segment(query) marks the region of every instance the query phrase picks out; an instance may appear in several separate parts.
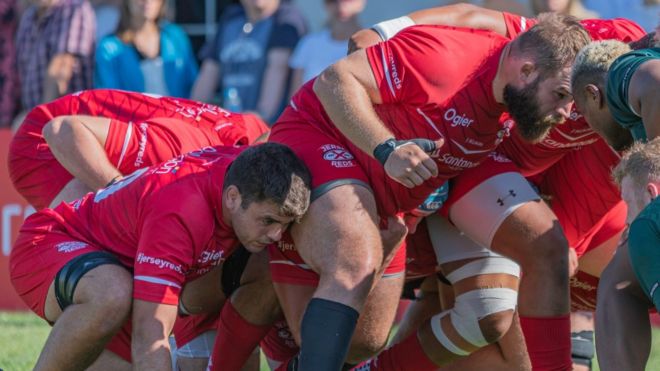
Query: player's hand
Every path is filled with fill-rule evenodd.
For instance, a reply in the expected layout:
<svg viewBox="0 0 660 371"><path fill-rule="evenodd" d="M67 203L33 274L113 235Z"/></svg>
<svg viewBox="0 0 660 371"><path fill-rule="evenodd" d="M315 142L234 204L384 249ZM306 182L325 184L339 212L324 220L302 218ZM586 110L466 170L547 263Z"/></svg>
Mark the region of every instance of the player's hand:
<svg viewBox="0 0 660 371"><path fill-rule="evenodd" d="M382 41L380 37L377 32L372 29L363 29L353 34L350 38L348 44L348 55L358 50L363 49L376 44L381 41Z"/></svg>
<svg viewBox="0 0 660 371"><path fill-rule="evenodd" d="M384 163L384 168L386 172L391 178L409 188L413 188L420 185L430 178L438 175L438 171L437 164L429 155L444 144L444 140L433 141L425 139L413 139L413 140L397 142L397 145Z"/></svg>

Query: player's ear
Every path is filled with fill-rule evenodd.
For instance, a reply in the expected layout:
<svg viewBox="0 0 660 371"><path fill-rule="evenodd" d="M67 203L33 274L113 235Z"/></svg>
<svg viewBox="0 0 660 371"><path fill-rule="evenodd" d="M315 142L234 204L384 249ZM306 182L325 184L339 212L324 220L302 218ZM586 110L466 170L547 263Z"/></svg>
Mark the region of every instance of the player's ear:
<svg viewBox="0 0 660 371"><path fill-rule="evenodd" d="M537 71L536 66L532 61L526 61L521 65L520 69L519 78L523 83L528 84L534 81L538 75Z"/></svg>
<svg viewBox="0 0 660 371"><path fill-rule="evenodd" d="M599 108L605 103L600 89L594 84L587 84L584 89L586 90L587 96L589 100L597 104Z"/></svg>
<svg viewBox="0 0 660 371"><path fill-rule="evenodd" d="M653 182L649 182L646 187L646 191L647 191L649 195L651 200L655 199L660 193L660 188L658 183Z"/></svg>
<svg viewBox="0 0 660 371"><path fill-rule="evenodd" d="M224 190L223 195L223 201L226 207L230 210L236 210L241 207L241 203L242 201L240 193L238 189L235 185L230 185Z"/></svg>

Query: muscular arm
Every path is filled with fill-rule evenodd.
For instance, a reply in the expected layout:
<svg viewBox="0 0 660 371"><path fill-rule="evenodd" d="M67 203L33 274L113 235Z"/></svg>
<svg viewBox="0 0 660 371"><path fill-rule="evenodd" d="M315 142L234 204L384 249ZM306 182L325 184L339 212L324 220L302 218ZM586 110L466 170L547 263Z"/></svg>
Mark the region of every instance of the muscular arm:
<svg viewBox="0 0 660 371"><path fill-rule="evenodd" d="M43 135L53 154L63 167L92 190L97 190L104 187L112 180L121 175L119 171L112 165L107 157L104 146L106 141L110 124L110 119L101 117L83 116L60 116L53 119L44 126Z"/></svg>
<svg viewBox="0 0 660 371"><path fill-rule="evenodd" d="M176 319L177 311L177 306L156 303L135 299L133 307L132 359L133 363L133 370L172 370L172 365L168 338Z"/></svg>
<svg viewBox="0 0 660 371"><path fill-rule="evenodd" d="M359 51L339 61L324 71L316 80L314 84L314 91L323 105L328 115L339 130L345 135L357 146L368 154L372 154L375 147L389 138L394 137L377 115L373 107L374 104L380 104L382 100L365 52Z"/></svg>
<svg viewBox="0 0 660 371"><path fill-rule="evenodd" d="M507 27L501 12L483 8L469 4L456 4L452 5L431 8L417 11L407 15L418 25L441 25L490 30L505 36L507 35ZM364 29L354 34L349 41L349 53L375 44L381 40L377 33L371 29Z"/></svg>
<svg viewBox="0 0 660 371"><path fill-rule="evenodd" d="M660 60L654 59L646 62L641 65L633 75L630 82L629 89L629 103L632 108L642 116L642 120L649 140L654 138L660 136L660 105L657 104L660 102Z"/></svg>
<svg viewBox="0 0 660 371"><path fill-rule="evenodd" d="M630 264L627 245L621 245L614 257L603 273L598 288L598 298L596 314L596 342L598 359L601 370L605 371L623 370L640 371L644 370L650 353L651 341L651 330L648 314L650 303L642 291ZM616 341L616 339L626 339L626 341Z"/></svg>

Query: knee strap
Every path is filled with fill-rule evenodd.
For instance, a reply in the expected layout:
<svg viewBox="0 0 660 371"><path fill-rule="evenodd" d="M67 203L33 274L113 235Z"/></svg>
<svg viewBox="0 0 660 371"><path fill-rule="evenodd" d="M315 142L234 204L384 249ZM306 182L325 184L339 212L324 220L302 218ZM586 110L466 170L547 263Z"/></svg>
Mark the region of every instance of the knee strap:
<svg viewBox="0 0 660 371"><path fill-rule="evenodd" d="M124 267L116 256L108 252L102 251L88 253L75 257L60 269L55 278L54 285L56 299L62 311L72 304L75 290L80 279L89 271L101 265L108 264L116 265Z"/></svg>

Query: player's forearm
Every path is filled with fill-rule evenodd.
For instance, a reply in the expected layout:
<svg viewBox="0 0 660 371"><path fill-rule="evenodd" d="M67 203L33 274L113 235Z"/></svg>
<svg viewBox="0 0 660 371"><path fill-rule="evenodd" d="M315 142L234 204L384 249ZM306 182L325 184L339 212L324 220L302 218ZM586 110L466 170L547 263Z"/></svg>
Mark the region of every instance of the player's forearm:
<svg viewBox="0 0 660 371"><path fill-rule="evenodd" d="M365 88L350 72L343 60L324 71L315 82L314 91L324 107L328 115L338 129L354 144L368 154L372 155L374 148L379 144L394 136L385 126L376 113L373 107L374 102Z"/></svg>
<svg viewBox="0 0 660 371"><path fill-rule="evenodd" d="M598 288L598 298L596 314L596 337L597 355L601 370L606 371L615 370L643 371L649 356L651 343L651 334L648 313L648 305L642 299L638 285L627 258L627 249L624 245L617 253L602 275Z"/></svg>
<svg viewBox="0 0 660 371"><path fill-rule="evenodd" d="M143 341L138 341L138 339L133 339L132 354L133 370L146 371L151 370L155 371L166 370L172 370L172 365L170 349L167 337L160 341L147 343Z"/></svg>
<svg viewBox="0 0 660 371"><path fill-rule="evenodd" d="M131 346L133 370L147 371L148 370L172 370L172 366L169 342L168 338L176 318L177 307L173 305L168 305L148 302L135 299L133 306L133 328Z"/></svg>
<svg viewBox="0 0 660 371"><path fill-rule="evenodd" d="M104 145L93 131L86 127L82 120L95 121L89 124L109 125L109 119L96 117L86 117L66 116L54 118L44 127L43 134L45 139L54 155L64 168L91 189L96 190L105 187L110 181L122 175L108 160L105 150Z"/></svg>

